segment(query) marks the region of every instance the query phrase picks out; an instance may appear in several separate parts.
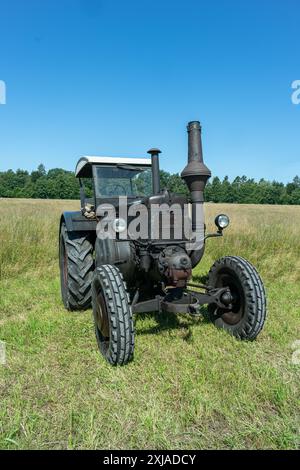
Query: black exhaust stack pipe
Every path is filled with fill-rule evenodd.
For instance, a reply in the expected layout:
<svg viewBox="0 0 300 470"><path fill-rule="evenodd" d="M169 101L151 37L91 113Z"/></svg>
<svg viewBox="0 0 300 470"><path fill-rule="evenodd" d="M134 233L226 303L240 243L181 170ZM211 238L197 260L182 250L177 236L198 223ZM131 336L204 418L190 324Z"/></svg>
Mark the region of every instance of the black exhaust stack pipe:
<svg viewBox="0 0 300 470"><path fill-rule="evenodd" d="M201 127L199 121L192 121L187 125L188 137L188 164L184 169L181 174L182 179L185 181L190 191L192 203L203 203L204 199L203 194L207 181L211 177L211 172L203 162L202 144L201 137Z"/></svg>
<svg viewBox="0 0 300 470"><path fill-rule="evenodd" d="M187 129L188 135L188 163L180 175L189 188L192 207L192 231L196 233L198 228L196 224L197 220L196 214L200 204L203 204L204 200L204 191L207 181L211 177L211 172L203 162L203 158L201 134L201 126L199 121L193 121L188 123ZM201 253L195 252L192 261L194 267L201 258Z"/></svg>
<svg viewBox="0 0 300 470"><path fill-rule="evenodd" d="M193 206L192 215L193 213L192 221L193 231L195 228L195 220L194 213L197 204L201 204L204 202L204 198L203 194L207 181L211 176L211 172L203 162L203 157L201 135L201 127L199 121L193 121L188 124L187 128L188 136L188 163L181 174L182 179L186 182L190 192L191 201Z"/></svg>
<svg viewBox="0 0 300 470"><path fill-rule="evenodd" d="M159 160L159 155L161 152L160 150L156 148L151 148L147 153L151 155L152 171L152 180L153 194L156 195L160 193L160 181Z"/></svg>

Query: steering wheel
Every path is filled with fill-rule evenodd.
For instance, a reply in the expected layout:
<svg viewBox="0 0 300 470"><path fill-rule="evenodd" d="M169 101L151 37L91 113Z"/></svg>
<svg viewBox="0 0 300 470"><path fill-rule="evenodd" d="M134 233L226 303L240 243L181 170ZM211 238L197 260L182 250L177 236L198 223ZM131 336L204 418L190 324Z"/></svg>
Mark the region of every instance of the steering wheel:
<svg viewBox="0 0 300 470"><path fill-rule="evenodd" d="M126 189L123 185L119 184L115 184L108 192L110 196L116 196L123 195L127 195L127 193Z"/></svg>

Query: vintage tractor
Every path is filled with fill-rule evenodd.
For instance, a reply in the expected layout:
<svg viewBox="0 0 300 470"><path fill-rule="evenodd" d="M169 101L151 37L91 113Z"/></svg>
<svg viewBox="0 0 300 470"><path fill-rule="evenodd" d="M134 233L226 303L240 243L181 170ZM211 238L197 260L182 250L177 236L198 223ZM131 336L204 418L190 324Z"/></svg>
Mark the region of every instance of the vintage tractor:
<svg viewBox="0 0 300 470"><path fill-rule="evenodd" d="M188 188L189 196L170 193L166 188L160 189L158 149L149 150L150 158L82 157L76 167L76 174L80 182L81 211L62 213L60 224L59 248L62 299L67 310L84 310L92 305L97 343L102 354L111 365L124 365L132 359L134 350L134 329L133 314L141 312L167 312L199 315L201 305L207 304L206 313L214 325L224 329L241 340L254 340L263 327L266 315L266 298L263 283L256 269L246 260L237 256L226 256L216 261L211 268L205 285L191 283L192 270L200 261L204 253L205 239L222 235L230 219L224 214L218 215L215 220L218 232L206 235L203 216L204 188L211 173L203 162L200 122L194 121L188 124L188 163L181 175Z"/></svg>

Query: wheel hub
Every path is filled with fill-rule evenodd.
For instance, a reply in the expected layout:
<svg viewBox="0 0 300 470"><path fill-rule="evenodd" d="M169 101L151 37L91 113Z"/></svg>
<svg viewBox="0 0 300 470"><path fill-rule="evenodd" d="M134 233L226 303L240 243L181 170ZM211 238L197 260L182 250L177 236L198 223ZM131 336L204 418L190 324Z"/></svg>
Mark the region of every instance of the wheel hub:
<svg viewBox="0 0 300 470"><path fill-rule="evenodd" d="M219 282L221 286L228 287L228 289L222 296L222 302L228 306L228 310L223 309L219 309L216 313L217 316L221 316L224 322L230 325L234 325L240 322L243 316L244 310L244 301L242 288L238 279L234 276L229 273L221 274Z"/></svg>

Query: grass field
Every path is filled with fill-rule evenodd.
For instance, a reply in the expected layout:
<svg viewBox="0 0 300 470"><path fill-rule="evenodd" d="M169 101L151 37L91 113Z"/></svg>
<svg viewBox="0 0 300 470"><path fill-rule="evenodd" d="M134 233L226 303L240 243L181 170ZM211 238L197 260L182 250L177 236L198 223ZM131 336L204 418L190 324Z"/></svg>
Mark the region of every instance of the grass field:
<svg viewBox="0 0 300 470"><path fill-rule="evenodd" d="M205 274L215 259L226 254L243 256L255 264L264 280L268 296L268 317L264 330L254 343L239 342L202 319L172 316L140 315L136 318L136 348L134 361L124 368L113 368L106 364L97 351L90 310L83 313L68 313L61 304L57 255L57 236L59 216L62 210L78 209L78 203L66 201L0 200L0 339L6 343L7 365L0 365L0 448L11 449L116 449L157 449L248 448L296 449L300 447L300 366L292 363L293 343L300 338L300 207L206 204L207 222L220 212L227 212L232 222L223 239L209 239L202 264L194 271L194 277Z"/></svg>

